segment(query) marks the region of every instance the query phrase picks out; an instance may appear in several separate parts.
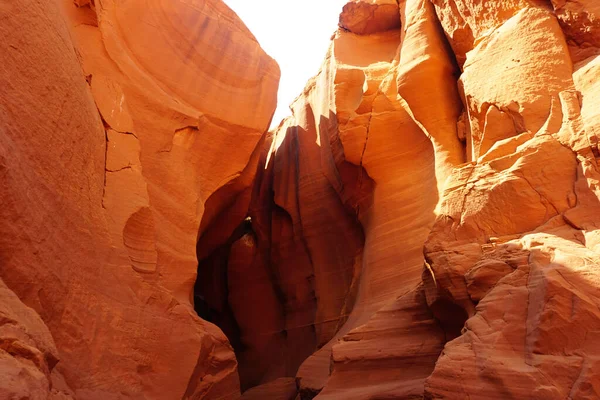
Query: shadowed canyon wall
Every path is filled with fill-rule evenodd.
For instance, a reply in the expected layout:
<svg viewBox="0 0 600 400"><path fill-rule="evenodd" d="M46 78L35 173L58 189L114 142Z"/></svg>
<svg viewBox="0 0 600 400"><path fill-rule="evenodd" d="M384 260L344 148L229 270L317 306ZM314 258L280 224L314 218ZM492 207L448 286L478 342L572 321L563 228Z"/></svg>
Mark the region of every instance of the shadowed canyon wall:
<svg viewBox="0 0 600 400"><path fill-rule="evenodd" d="M0 397L43 399L371 399L600 399L600 234L600 177L598 170L600 123L600 7L595 0L351 0L344 8L321 69L290 107L294 114L267 133L275 107L279 69L236 15L218 0L51 0L20 0L0 5L0 50L6 60L0 68L0 216Z"/></svg>

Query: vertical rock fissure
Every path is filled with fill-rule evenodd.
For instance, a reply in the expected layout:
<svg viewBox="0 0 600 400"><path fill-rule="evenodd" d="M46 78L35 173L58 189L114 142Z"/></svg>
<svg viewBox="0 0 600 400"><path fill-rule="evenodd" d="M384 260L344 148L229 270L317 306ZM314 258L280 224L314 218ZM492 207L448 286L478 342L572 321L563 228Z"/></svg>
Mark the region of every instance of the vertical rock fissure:
<svg viewBox="0 0 600 400"><path fill-rule="evenodd" d="M210 284L215 284L215 279L217 283L213 289L220 290L218 299L212 299L213 301L220 300L222 308L216 309L217 304L211 303L205 291L206 287L200 279L197 280L194 291L194 305L196 313L203 319L220 327L226 335L235 351L238 352L242 349L242 345L240 337L240 330L228 300L229 296L228 278L228 267L230 251L233 244L247 234L252 233L251 219L246 218L234 231L227 241L216 249L206 258L198 260L198 278L206 276L201 269L208 263L217 263L216 269L209 276L213 278ZM216 274L222 274L217 277Z"/></svg>
<svg viewBox="0 0 600 400"><path fill-rule="evenodd" d="M373 114L375 107L375 101L381 93L381 89L379 87L378 90L374 97L373 102L371 105L371 110L369 114L369 118L367 122L365 138L364 144L361 153L359 164L358 185L358 194L362 193L363 186L363 182L365 171L363 163L367 148L368 144L369 136ZM356 216L360 221L360 202L357 202L356 209Z"/></svg>

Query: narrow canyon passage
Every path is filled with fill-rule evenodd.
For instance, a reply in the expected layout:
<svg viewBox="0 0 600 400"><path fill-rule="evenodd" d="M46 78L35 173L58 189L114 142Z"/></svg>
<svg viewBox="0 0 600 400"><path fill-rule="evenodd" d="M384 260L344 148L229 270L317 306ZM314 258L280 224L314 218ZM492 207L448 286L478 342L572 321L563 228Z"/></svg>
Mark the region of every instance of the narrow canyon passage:
<svg viewBox="0 0 600 400"><path fill-rule="evenodd" d="M474 66L467 68L460 43L443 32L449 21L444 6L426 1L401 1L396 20L390 16L391 5L376 5L364 15L365 3L351 3L340 16L341 29L333 36L330 50L318 75L308 83L303 93L292 105L293 115L268 135L248 209L247 218L224 246L199 262L199 293L214 293L215 281L222 288L212 301L227 321L215 322L226 332L236 350L243 390L263 384L262 394L282 389L276 378L294 377L301 398L361 399L378 394L400 398L441 393L436 385L448 385L442 348L452 349L468 337L471 324L479 317L477 305L502 277L531 266L529 245L511 242L514 233L527 232L567 209L542 193L540 200L530 201L532 172L544 157L529 154L530 141L539 136L534 144L571 166L574 159L542 137L551 127L552 113L543 127L536 113L542 103L537 100L516 110L513 103L479 106L473 99L482 88ZM526 205L511 212L525 217L507 223L487 215L498 201L505 202L505 193L515 193ZM514 20L539 12L537 6L512 9ZM520 155L531 159L531 167L499 160ZM477 186L487 179L494 181L494 172L505 177L491 189ZM556 27L542 22L531 27L545 33ZM545 90L562 90L556 77ZM562 173L554 174L554 187L561 187ZM359 240L346 240L349 228ZM484 200L492 208L476 208ZM328 246L315 246L315 238ZM339 227L345 219L348 227Z"/></svg>
<svg viewBox="0 0 600 400"><path fill-rule="evenodd" d="M198 248L199 270L196 291L217 313L220 319L214 322L225 331L236 350L242 387L246 388L283 376L294 376L300 364L321 345L329 340L343 322L356 294L355 280L363 242L362 231L350 207L344 204L321 171L319 159L321 150L315 143L310 131L294 126L286 129L280 136L283 140L277 144L278 137L269 137L270 145L279 147L276 153L265 146L258 168L250 202L245 204L248 215L226 242L208 255L203 246L201 235ZM225 228L232 215L229 210L215 218L215 226ZM356 181L357 173L348 168L348 172ZM303 150L302 154L293 154L300 146ZM301 185L306 191L293 193ZM301 199L308 194L312 199ZM341 236L348 239L340 242ZM318 229L311 235L306 233Z"/></svg>
<svg viewBox="0 0 600 400"><path fill-rule="evenodd" d="M423 268L423 245L435 219L434 210L439 199L438 187L453 151L463 154L466 148L441 134L452 135L458 143L455 123L449 132L443 133L440 127L429 127L436 136L434 143L412 115L421 112L417 103L411 109L398 100L397 80L403 78L402 90L423 78L402 63L398 65L401 33L400 12L392 24L388 8L380 24L374 19L366 36L342 29L335 36L320 72L307 86L304 93L292 106L293 114L268 136L264 144L251 194L229 191L230 197L225 201L225 189L214 195L227 205L219 214L209 207L213 202L209 199L205 213L210 222L202 222L198 245L199 265L195 293L197 311L224 331L235 348L243 390L283 377L301 376L305 390L317 393L328 375L332 345L350 331L368 322L374 313L418 285ZM448 55L444 37L429 46L447 57L444 64L430 68L430 72L448 76L452 81L432 87L440 101L453 95L458 103L454 60ZM461 308L441 299L434 307L450 337L456 337L466 318L443 315L449 310L458 312ZM448 118L458 118L460 106L446 105ZM429 25L436 22L431 5L428 9ZM437 122L443 128L449 124L442 119ZM423 312L433 316L425 303Z"/></svg>
<svg viewBox="0 0 600 400"><path fill-rule="evenodd" d="M596 400L600 398L600 189L600 3L596 0L347 0L320 69L291 104L292 115L270 130L282 71L235 12L220 0L11 0L0 5L0 219L0 398L43 400L258 400L470 399Z"/></svg>

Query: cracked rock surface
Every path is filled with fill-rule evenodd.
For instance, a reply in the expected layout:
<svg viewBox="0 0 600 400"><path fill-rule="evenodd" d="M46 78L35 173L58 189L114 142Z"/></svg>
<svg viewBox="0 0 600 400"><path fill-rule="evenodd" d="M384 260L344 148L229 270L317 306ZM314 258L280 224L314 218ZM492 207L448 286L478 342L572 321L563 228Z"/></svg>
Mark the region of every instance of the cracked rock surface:
<svg viewBox="0 0 600 400"><path fill-rule="evenodd" d="M4 61L0 73L0 218L0 277L22 302L37 312L53 336L56 349L50 350L25 342L32 356L21 357L3 348L0 384L4 390L5 377L18 376L13 395L5 398L47 399L52 367L64 380L76 399L126 399L239 398L240 392L237 363L230 343L219 328L199 318L193 307L193 288L197 272L196 246L206 202L216 191L227 192L215 208L223 209L239 190L249 187L257 165L252 155L268 127L275 108L279 69L235 14L220 1L65 1L16 0L0 4L0 52ZM54 362L29 362L45 351L54 357Z"/></svg>

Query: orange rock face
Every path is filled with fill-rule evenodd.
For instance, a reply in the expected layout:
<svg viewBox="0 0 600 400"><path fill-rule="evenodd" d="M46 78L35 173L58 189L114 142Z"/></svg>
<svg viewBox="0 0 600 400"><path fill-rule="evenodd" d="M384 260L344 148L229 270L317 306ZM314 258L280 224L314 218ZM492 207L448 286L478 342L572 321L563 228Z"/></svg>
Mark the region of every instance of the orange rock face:
<svg viewBox="0 0 600 400"><path fill-rule="evenodd" d="M274 390L282 384L263 385L279 376L292 376L298 360L313 351L296 373L300 397L329 399L398 398L598 398L596 369L600 348L592 333L600 326L597 238L599 98L597 7L594 2L511 1L507 2L405 0L401 1L351 1L344 8L323 67L292 106L293 116L276 128L269 151L263 154L245 229L223 251L226 289L217 297L229 307L239 361L243 386L262 384L261 390ZM255 322L260 316L246 303L268 291L270 298L261 296L264 327ZM307 313L295 320L298 303ZM350 239L358 224L357 240ZM290 298L289 282L295 286Z"/></svg>
<svg viewBox="0 0 600 400"><path fill-rule="evenodd" d="M279 70L234 13L219 1L60 1L40 2L21 0L0 5L2 68L0 72L0 119L2 123L0 139L0 216L0 274L6 285L40 316L52 334L56 349L48 333L38 341L17 338L22 354L2 345L3 374L24 377L8 389L10 396L43 399L52 390L49 371L60 358L55 370L61 373L77 399L123 399L238 398L240 393L236 358L226 338L217 327L197 317L193 307L193 286L196 279L196 246L206 205L217 191L223 196L212 209L222 209L252 182L257 160L252 156L270 122L275 107ZM30 334L43 328L37 321Z"/></svg>
<svg viewBox="0 0 600 400"><path fill-rule="evenodd" d="M58 1L41 4L20 0L0 7L0 50L7 60L0 70L0 186L0 276L5 284L0 289L0 395L46 399L323 399L596 399L600 398L600 233L600 175L598 170L600 121L600 10L596 1L352 0L344 8L322 68L292 105L293 115L265 133L273 113L279 70L234 13L218 1Z"/></svg>
<svg viewBox="0 0 600 400"><path fill-rule="evenodd" d="M59 378L54 371L54 378L51 374L58 361L58 353L51 335L46 326L36 312L22 303L17 296L0 280L0 397L4 399L24 398L39 399L68 399L70 394L60 391L50 382Z"/></svg>

